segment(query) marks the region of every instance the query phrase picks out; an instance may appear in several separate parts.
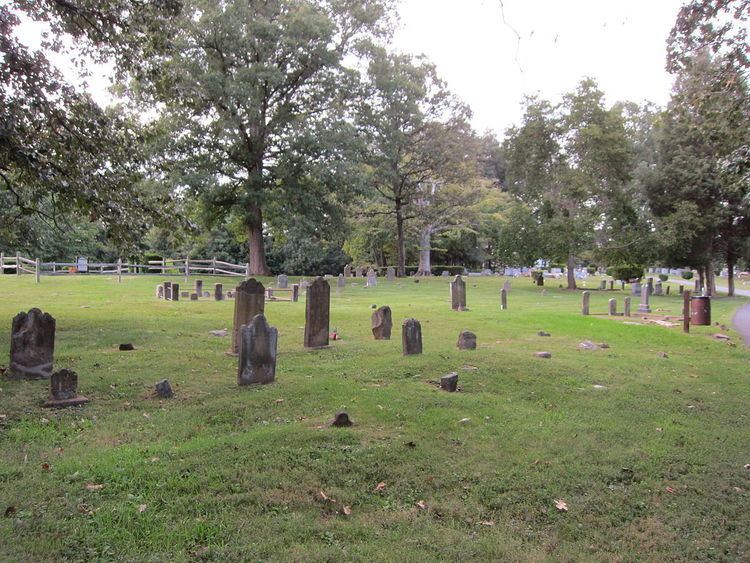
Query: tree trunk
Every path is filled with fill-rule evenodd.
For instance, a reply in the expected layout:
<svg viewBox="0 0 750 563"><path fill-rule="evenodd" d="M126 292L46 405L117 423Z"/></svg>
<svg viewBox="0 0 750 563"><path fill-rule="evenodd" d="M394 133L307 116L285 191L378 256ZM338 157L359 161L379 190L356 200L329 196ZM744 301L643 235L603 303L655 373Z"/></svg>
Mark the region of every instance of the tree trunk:
<svg viewBox="0 0 750 563"><path fill-rule="evenodd" d="M573 255L569 255L567 262L567 282L568 286L567 289L572 290L578 289L577 288L575 277L575 258Z"/></svg>
<svg viewBox="0 0 750 563"><path fill-rule="evenodd" d="M397 243L397 258L398 262L397 267L397 277L403 277L406 275L405 270L405 251L404 228L404 219L402 214L401 203L397 199L396 204L396 209Z"/></svg>
<svg viewBox="0 0 750 563"><path fill-rule="evenodd" d="M734 260L730 259L727 263L728 277L727 281L728 287L728 291L727 295L732 298L735 294L734 271Z"/></svg>
<svg viewBox="0 0 750 563"><path fill-rule="evenodd" d="M262 212L260 208L257 204L252 204L248 210L246 217L246 225L248 237L248 261L250 265L250 275L269 276L271 273L267 265L266 261L263 237L263 231Z"/></svg>
<svg viewBox="0 0 750 563"><path fill-rule="evenodd" d="M428 225L420 232L419 263L417 274L419 276L431 276L431 240L432 226Z"/></svg>
<svg viewBox="0 0 750 563"><path fill-rule="evenodd" d="M709 262L706 268L706 291L707 295L712 296L712 297L716 295L716 288L714 268L713 262Z"/></svg>
<svg viewBox="0 0 750 563"><path fill-rule="evenodd" d="M699 290L701 291L706 287L705 282L705 268L701 267L698 268L699 282Z"/></svg>

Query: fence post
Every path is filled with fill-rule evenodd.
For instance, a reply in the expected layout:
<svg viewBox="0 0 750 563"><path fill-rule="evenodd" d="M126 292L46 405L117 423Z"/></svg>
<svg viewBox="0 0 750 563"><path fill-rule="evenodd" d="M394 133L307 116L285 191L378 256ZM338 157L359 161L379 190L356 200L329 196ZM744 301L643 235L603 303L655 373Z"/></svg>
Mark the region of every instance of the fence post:
<svg viewBox="0 0 750 563"><path fill-rule="evenodd" d="M4 264L4 253L1 253L0 251L0 275L4 275L5 274L4 269L5 269Z"/></svg>
<svg viewBox="0 0 750 563"><path fill-rule="evenodd" d="M16 275L19 276L21 275L20 262L20 253L17 252L16 255Z"/></svg>
<svg viewBox="0 0 750 563"><path fill-rule="evenodd" d="M121 283L122 275L122 259L118 257L117 265L117 269L118 283Z"/></svg>
<svg viewBox="0 0 750 563"><path fill-rule="evenodd" d="M247 280L250 279L250 263L246 263L245 279Z"/></svg>
<svg viewBox="0 0 750 563"><path fill-rule="evenodd" d="M41 263L39 258L37 256L36 261L36 270L35 274L36 278L36 284L40 283Z"/></svg>
<svg viewBox="0 0 750 563"><path fill-rule="evenodd" d="M690 329L691 301L691 291L684 291L683 296L683 332L689 333Z"/></svg>
<svg viewBox="0 0 750 563"><path fill-rule="evenodd" d="M212 259L212 264L213 274L215 277L216 273L216 258L215 255Z"/></svg>
<svg viewBox="0 0 750 563"><path fill-rule="evenodd" d="M186 258L185 263L185 283L187 284L189 280L190 270L190 258L189 254Z"/></svg>
<svg viewBox="0 0 750 563"><path fill-rule="evenodd" d="M164 258L162 258L162 275L165 275L166 273L166 259Z"/></svg>

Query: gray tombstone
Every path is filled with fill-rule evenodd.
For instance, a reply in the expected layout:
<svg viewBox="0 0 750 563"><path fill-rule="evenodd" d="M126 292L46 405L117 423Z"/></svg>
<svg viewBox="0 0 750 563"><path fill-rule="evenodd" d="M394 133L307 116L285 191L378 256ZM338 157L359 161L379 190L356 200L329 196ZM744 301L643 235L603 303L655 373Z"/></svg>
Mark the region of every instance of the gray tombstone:
<svg viewBox="0 0 750 563"><path fill-rule="evenodd" d="M649 285L643 285L641 292L641 299L638 308L638 313L650 313L651 311L649 304L649 300L650 294Z"/></svg>
<svg viewBox="0 0 750 563"><path fill-rule="evenodd" d="M157 395L163 398L171 398L174 394L170 383L167 379L163 379L155 384L155 388Z"/></svg>
<svg viewBox="0 0 750 563"><path fill-rule="evenodd" d="M356 267L354 270L354 277L362 277L363 275L363 268L361 267Z"/></svg>
<svg viewBox="0 0 750 563"><path fill-rule="evenodd" d="M680 285L679 286L679 295L683 295L684 291L684 285L682 284Z"/></svg>
<svg viewBox="0 0 750 563"><path fill-rule="evenodd" d="M392 328L392 315L390 307L386 306L382 306L373 312L371 319L372 332L375 340L390 340Z"/></svg>
<svg viewBox="0 0 750 563"><path fill-rule="evenodd" d="M346 280L344 275L343 274L339 274L337 281L337 288L342 289L340 288L345 288L346 284Z"/></svg>
<svg viewBox="0 0 750 563"><path fill-rule="evenodd" d="M287 289L288 287L288 276L284 274L279 274L277 277L277 287L281 289Z"/></svg>
<svg viewBox="0 0 750 563"><path fill-rule="evenodd" d="M193 301L198 301L199 298L198 293L191 293L189 297L190 300Z"/></svg>
<svg viewBox="0 0 750 563"><path fill-rule="evenodd" d="M507 310L508 307L507 302L507 292L506 287L502 288L500 293L501 299L501 310Z"/></svg>
<svg viewBox="0 0 750 563"><path fill-rule="evenodd" d="M330 286L327 281L318 276L307 289L306 294L306 311L304 335L304 348L319 348L328 346L329 342L330 295Z"/></svg>
<svg viewBox="0 0 750 563"><path fill-rule="evenodd" d="M609 289L610 291L614 290L614 280L610 280L609 283Z"/></svg>
<svg viewBox="0 0 750 563"><path fill-rule="evenodd" d="M156 286L156 297L159 299L164 299L164 285L160 284Z"/></svg>
<svg viewBox="0 0 750 563"><path fill-rule="evenodd" d="M223 284L221 283L216 283L214 287L214 298L216 301L220 301L224 300L223 289Z"/></svg>
<svg viewBox="0 0 750 563"><path fill-rule="evenodd" d="M602 290L606 290L606 280L601 280L599 289Z"/></svg>
<svg viewBox="0 0 750 563"><path fill-rule="evenodd" d="M700 278L696 278L694 281L694 292L696 295L700 294L701 290Z"/></svg>
<svg viewBox="0 0 750 563"><path fill-rule="evenodd" d="M240 327L244 325L248 325L256 315L264 314L265 300L265 289L263 284L252 278L241 283L236 287L233 325L232 344L230 353L235 354L239 353L240 339Z"/></svg>
<svg viewBox="0 0 750 563"><path fill-rule="evenodd" d="M654 295L660 296L663 295L663 285L661 280L657 280L655 283L654 288Z"/></svg>
<svg viewBox="0 0 750 563"><path fill-rule="evenodd" d="M450 276L450 272L446 270L443 270L441 273L441 277L448 277Z"/></svg>
<svg viewBox="0 0 750 563"><path fill-rule="evenodd" d="M171 290L171 300L174 301L179 301L180 297L180 285L177 283L172 283Z"/></svg>
<svg viewBox="0 0 750 563"><path fill-rule="evenodd" d="M617 313L617 303L616 299L613 298L608 300L608 314L611 316L615 316Z"/></svg>
<svg viewBox="0 0 750 563"><path fill-rule="evenodd" d="M257 314L248 325L243 325L240 330L241 340L239 353L237 381L238 385L261 384L272 383L275 379L278 333L277 328L269 326L263 314Z"/></svg>
<svg viewBox="0 0 750 563"><path fill-rule="evenodd" d="M649 295L653 295L654 293L654 281L653 277L648 277L647 280L648 291Z"/></svg>
<svg viewBox="0 0 750 563"><path fill-rule="evenodd" d="M366 275L367 275L366 287L373 287L377 286L377 275L375 271L371 268L369 268Z"/></svg>
<svg viewBox="0 0 750 563"><path fill-rule="evenodd" d="M510 293L511 289L511 282L508 280L506 280L503 285L503 288L506 292L506 294Z"/></svg>
<svg viewBox="0 0 750 563"><path fill-rule="evenodd" d="M183 298L188 298L190 297L190 293L187 291L181 291L180 293L180 297Z"/></svg>
<svg viewBox="0 0 750 563"><path fill-rule="evenodd" d="M624 300L624 313L623 313L625 317L630 317L631 315L631 297L625 297Z"/></svg>
<svg viewBox="0 0 750 563"><path fill-rule="evenodd" d="M640 282L636 282L632 284L631 290L631 294L634 295L640 295L641 293L642 284Z"/></svg>
<svg viewBox="0 0 750 563"><path fill-rule="evenodd" d="M48 378L52 374L56 323L52 316L36 308L32 308L27 313L21 312L12 319L9 373L10 377L29 379Z"/></svg>
<svg viewBox="0 0 750 563"><path fill-rule="evenodd" d="M348 263L344 268L343 274L345 278L348 278L352 276L352 269L350 265Z"/></svg>
<svg viewBox="0 0 750 563"><path fill-rule="evenodd" d="M458 380L458 376L457 372L452 372L440 378L440 388L445 391L451 392L455 392L457 389Z"/></svg>
<svg viewBox="0 0 750 563"><path fill-rule="evenodd" d="M582 291L582 315L586 316L590 314L590 293L587 291Z"/></svg>
<svg viewBox="0 0 750 563"><path fill-rule="evenodd" d="M194 283L194 293L198 295L198 296L202 295L203 291L203 280L201 279L196 279Z"/></svg>
<svg viewBox="0 0 750 563"><path fill-rule="evenodd" d="M50 394L47 401L44 403L44 407L57 408L80 405L89 402L88 398L78 395L77 391L78 377L77 372L67 369L63 369L52 374L50 380Z"/></svg>
<svg viewBox="0 0 750 563"><path fill-rule="evenodd" d="M292 287L292 302L298 302L300 285L298 284L293 284Z"/></svg>
<svg viewBox="0 0 750 563"><path fill-rule="evenodd" d="M414 355L422 353L422 342L421 325L418 320L412 318L404 321L402 327L402 343L403 355Z"/></svg>
<svg viewBox="0 0 750 563"><path fill-rule="evenodd" d="M395 268L391 267L387 267L386 272L386 276L388 281L390 282L395 281L396 277Z"/></svg>
<svg viewBox="0 0 750 563"><path fill-rule="evenodd" d="M451 281L450 286L451 306L452 310L462 311L466 309L466 285L460 275L457 275L453 281Z"/></svg>
<svg viewBox="0 0 750 563"><path fill-rule="evenodd" d="M163 281L164 292L163 290L165 300L171 300L171 294L172 282L166 281L164 283Z"/></svg>
<svg viewBox="0 0 750 563"><path fill-rule="evenodd" d="M475 333L468 331L462 331L459 335L457 343L457 348L461 350L475 350L477 346Z"/></svg>

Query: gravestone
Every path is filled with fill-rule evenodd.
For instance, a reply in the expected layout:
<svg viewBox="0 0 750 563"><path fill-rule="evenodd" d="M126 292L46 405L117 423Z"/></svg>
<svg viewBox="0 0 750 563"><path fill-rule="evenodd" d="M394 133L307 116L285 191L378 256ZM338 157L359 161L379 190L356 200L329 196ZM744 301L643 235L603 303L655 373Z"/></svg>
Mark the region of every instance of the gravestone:
<svg viewBox="0 0 750 563"><path fill-rule="evenodd" d="M602 290L606 290L606 280L601 280L599 289Z"/></svg>
<svg viewBox="0 0 750 563"><path fill-rule="evenodd" d="M343 274L345 278L348 278L352 276L352 269L350 265L348 263L344 268Z"/></svg>
<svg viewBox="0 0 750 563"><path fill-rule="evenodd" d="M191 293L189 297L190 300L193 301L198 301L199 297L197 293Z"/></svg>
<svg viewBox="0 0 750 563"><path fill-rule="evenodd" d="M503 285L503 289L505 290L506 294L510 293L511 289L511 282L507 280L506 280Z"/></svg>
<svg viewBox="0 0 750 563"><path fill-rule="evenodd" d="M684 285L680 284L682 285L679 285L679 295L683 295L684 291Z"/></svg>
<svg viewBox="0 0 750 563"><path fill-rule="evenodd" d="M224 300L223 289L223 284L221 283L216 283L214 287L214 297L215 301L220 301Z"/></svg>
<svg viewBox="0 0 750 563"><path fill-rule="evenodd" d="M52 316L36 308L32 308L27 312L21 312L13 318L12 323L10 354L9 375L13 377L28 379L47 378L52 374L56 323Z"/></svg>
<svg viewBox="0 0 750 563"><path fill-rule="evenodd" d="M155 384L155 390L158 396L165 398L171 398L174 394L170 383L167 379L163 379Z"/></svg>
<svg viewBox="0 0 750 563"><path fill-rule="evenodd" d="M328 346L329 342L330 289L328 282L318 276L307 289L306 294L306 311L304 335L304 348L319 348Z"/></svg>
<svg viewBox="0 0 750 563"><path fill-rule="evenodd" d="M377 275L375 271L371 268L369 268L367 272L367 276L366 287L375 287L377 284Z"/></svg>
<svg viewBox="0 0 750 563"><path fill-rule="evenodd" d="M346 284L346 280L344 275L343 274L339 274L337 281L337 288L342 289L340 288L345 288Z"/></svg>
<svg viewBox="0 0 750 563"><path fill-rule="evenodd" d="M609 283L609 290L614 290L614 280L610 280Z"/></svg>
<svg viewBox="0 0 750 563"><path fill-rule="evenodd" d="M207 298L211 296L211 293L208 291L204 291L202 296Z"/></svg>
<svg viewBox="0 0 750 563"><path fill-rule="evenodd" d="M500 292L501 298L501 310L507 310L508 306L507 305L507 291L504 287Z"/></svg>
<svg viewBox="0 0 750 563"><path fill-rule="evenodd" d="M203 291L203 280L199 279L196 279L194 285L194 293L199 296L202 295Z"/></svg>
<svg viewBox="0 0 750 563"><path fill-rule="evenodd" d="M298 302L300 285L298 284L293 284L292 287L292 302Z"/></svg>
<svg viewBox="0 0 750 563"><path fill-rule="evenodd" d="M696 294L700 294L701 290L700 278L696 278L694 281L694 293Z"/></svg>
<svg viewBox="0 0 750 563"><path fill-rule="evenodd" d="M164 292L164 299L167 300L171 300L171 291L172 283L168 281L164 281L166 282L163 282Z"/></svg>
<svg viewBox="0 0 750 563"><path fill-rule="evenodd" d="M451 306L452 310L462 311L466 309L466 285L460 275L457 275L453 281L451 281L450 286Z"/></svg>
<svg viewBox="0 0 750 563"><path fill-rule="evenodd" d="M632 284L631 290L631 294L634 295L640 295L641 293L641 287L642 287L640 282L636 282Z"/></svg>
<svg viewBox="0 0 750 563"><path fill-rule="evenodd" d="M288 276L284 274L281 274L277 276L277 287L281 289L287 289L288 287Z"/></svg>
<svg viewBox="0 0 750 563"><path fill-rule="evenodd" d="M414 355L422 353L422 342L421 325L418 320L412 318L404 321L402 325L402 343L403 355Z"/></svg>
<svg viewBox="0 0 750 563"><path fill-rule="evenodd" d="M663 295L663 288L662 281L658 279L655 283L654 288L654 295L660 296Z"/></svg>
<svg viewBox="0 0 750 563"><path fill-rule="evenodd" d="M382 306L373 312L371 319L372 332L375 340L390 340L392 328L392 315L390 307L386 306Z"/></svg>
<svg viewBox="0 0 750 563"><path fill-rule="evenodd" d="M238 385L261 384L271 383L275 380L278 334L277 329L268 325L264 315L258 314L252 320L249 325L243 325L240 330L241 340L239 353L237 381Z"/></svg>
<svg viewBox="0 0 750 563"><path fill-rule="evenodd" d="M180 294L181 298L189 298L190 294L188 291L181 291Z"/></svg>
<svg viewBox="0 0 750 563"><path fill-rule="evenodd" d="M670 287L672 287L668 285L667 287L666 285L666 294L667 296L670 295Z"/></svg>
<svg viewBox="0 0 750 563"><path fill-rule="evenodd" d="M457 348L461 350L475 350L477 346L475 333L468 331L462 331L459 335L457 343Z"/></svg>
<svg viewBox="0 0 750 563"><path fill-rule="evenodd" d="M631 298L629 297L625 297L624 300L624 313L623 313L625 317L630 317L631 315Z"/></svg>
<svg viewBox="0 0 750 563"><path fill-rule="evenodd" d="M395 281L396 277L395 268L391 267L387 267L386 272L386 277L389 282Z"/></svg>
<svg viewBox="0 0 750 563"><path fill-rule="evenodd" d="M171 290L171 300L174 301L179 301L180 297L180 285L177 283L172 283Z"/></svg>
<svg viewBox="0 0 750 563"><path fill-rule="evenodd" d="M77 391L78 377L77 372L67 369L63 369L52 374L50 380L50 394L47 401L44 403L44 407L59 408L78 405L89 402L88 398L78 395Z"/></svg>
<svg viewBox="0 0 750 563"><path fill-rule="evenodd" d="M649 296L653 295L654 293L654 281L653 277L649 277L648 279L647 277L647 283Z"/></svg>
<svg viewBox="0 0 750 563"><path fill-rule="evenodd" d="M354 277L356 277L358 278L363 276L363 272L362 274L363 268L361 267L356 267L354 270Z"/></svg>
<svg viewBox="0 0 750 563"><path fill-rule="evenodd" d="M233 326L232 343L230 353L235 354L239 353L240 339L240 327L244 325L248 325L256 315L264 314L265 298L265 290L264 285L253 278L241 283L236 287Z"/></svg>
<svg viewBox="0 0 750 563"><path fill-rule="evenodd" d="M649 295L650 297L649 285L643 285L641 293L641 299L638 308L638 313L650 313L651 311L649 304Z"/></svg>
<svg viewBox="0 0 750 563"><path fill-rule="evenodd" d="M353 422L346 411L337 412L333 420L329 424L330 426L335 427L349 427L353 425Z"/></svg>
<svg viewBox="0 0 750 563"><path fill-rule="evenodd" d="M617 313L617 303L616 299L613 298L608 300L608 314L611 316L615 316Z"/></svg>
<svg viewBox="0 0 750 563"><path fill-rule="evenodd" d="M590 314L590 294L587 290L582 293L582 315L586 316Z"/></svg>
<svg viewBox="0 0 750 563"><path fill-rule="evenodd" d="M457 372L453 372L441 377L440 382L440 388L445 391L451 392L455 392L457 389L458 380L458 376Z"/></svg>
<svg viewBox="0 0 750 563"><path fill-rule="evenodd" d="M446 270L444 270L441 272L441 276L444 277L448 277L450 276L450 272Z"/></svg>
<svg viewBox="0 0 750 563"><path fill-rule="evenodd" d="M156 286L156 296L159 300L164 298L164 285L160 284Z"/></svg>

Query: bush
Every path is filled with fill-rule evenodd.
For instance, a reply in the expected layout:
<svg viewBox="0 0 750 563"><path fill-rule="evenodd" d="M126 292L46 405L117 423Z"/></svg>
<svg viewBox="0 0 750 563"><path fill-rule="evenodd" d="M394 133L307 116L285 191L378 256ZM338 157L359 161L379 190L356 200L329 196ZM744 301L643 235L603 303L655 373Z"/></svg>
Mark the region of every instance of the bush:
<svg viewBox="0 0 750 563"><path fill-rule="evenodd" d="M691 271L683 271L682 274L682 278L686 280L689 280L693 278L693 272Z"/></svg>
<svg viewBox="0 0 750 563"><path fill-rule="evenodd" d="M593 275L596 273L597 269L595 266L588 266L587 268L587 272L589 275Z"/></svg>
<svg viewBox="0 0 750 563"><path fill-rule="evenodd" d="M628 282L632 280L638 280L642 278L644 268L642 265L632 264L620 264L608 268L607 272L612 278L616 280Z"/></svg>
<svg viewBox="0 0 750 563"><path fill-rule="evenodd" d="M662 282L666 282L668 279L668 275L664 274L659 274L658 277Z"/></svg>

